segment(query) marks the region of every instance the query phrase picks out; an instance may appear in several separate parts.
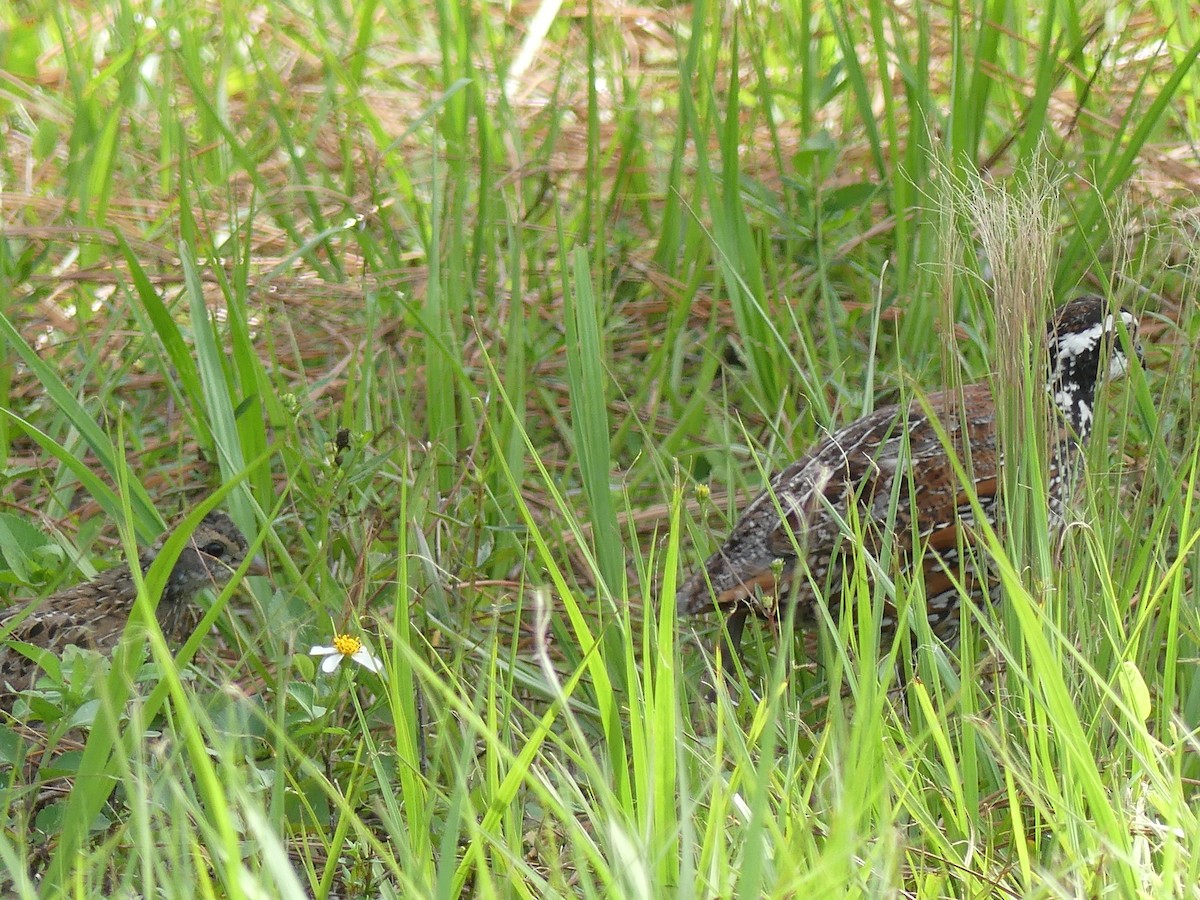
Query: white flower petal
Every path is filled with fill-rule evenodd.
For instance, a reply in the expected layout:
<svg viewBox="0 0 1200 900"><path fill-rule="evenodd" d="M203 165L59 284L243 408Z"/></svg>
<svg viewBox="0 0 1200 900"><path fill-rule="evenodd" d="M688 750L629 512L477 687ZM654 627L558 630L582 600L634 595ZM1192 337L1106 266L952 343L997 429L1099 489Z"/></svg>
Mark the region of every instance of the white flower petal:
<svg viewBox="0 0 1200 900"><path fill-rule="evenodd" d="M382 660L371 653L364 647L351 656L352 660L369 671L377 674L383 672L383 664Z"/></svg>
<svg viewBox="0 0 1200 900"><path fill-rule="evenodd" d="M337 651L325 657L321 664L321 671L327 675L336 671L344 658L342 654Z"/></svg>
<svg viewBox="0 0 1200 900"><path fill-rule="evenodd" d="M321 656L326 656L338 653L337 648L330 646L322 646L318 645L311 648L308 655Z"/></svg>

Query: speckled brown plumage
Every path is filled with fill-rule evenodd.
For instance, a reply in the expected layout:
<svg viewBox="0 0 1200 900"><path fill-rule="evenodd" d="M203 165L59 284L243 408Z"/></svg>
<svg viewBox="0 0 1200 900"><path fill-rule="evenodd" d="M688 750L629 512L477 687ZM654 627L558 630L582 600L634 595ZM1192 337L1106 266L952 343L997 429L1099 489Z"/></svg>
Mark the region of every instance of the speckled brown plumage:
<svg viewBox="0 0 1200 900"><path fill-rule="evenodd" d="M120 565L101 573L95 579L5 613L0 620L0 633L6 637L0 643L0 703L11 700L14 693L32 686L40 669L8 642L19 641L61 653L70 644L109 653L117 644L129 619L138 592L128 566ZM175 563L156 609L156 617L168 639L180 641L194 624L194 598L205 586L219 590L245 558L248 547L245 537L227 515L216 511L208 513L196 528ZM165 542L165 537L139 555L139 564L143 573L150 567ZM261 562L254 560L250 572L263 575Z"/></svg>
<svg viewBox="0 0 1200 900"><path fill-rule="evenodd" d="M934 633L949 643L957 638L961 592L955 580L977 597L982 596L989 580L960 549L973 538L976 512L969 497L978 498L978 508L993 524L999 517L998 501L1000 462L994 402L987 383L979 383L960 390L937 393L904 406L884 406L830 435L773 478L767 490L747 507L725 542L679 589L676 600L679 615L693 615L717 608L729 612L728 629L734 654L748 613L771 614L775 598L792 598L801 627L819 621L818 603L826 603L837 621L844 568L850 562L846 536L857 518L868 553L878 554L886 526L901 570L920 570L925 589L928 620ZM1056 525L1078 476L1080 451L1091 430L1096 388L1104 376L1121 377L1127 364L1107 302L1088 295L1061 306L1047 326L1049 377L1046 387L1054 414L1048 480L1050 513ZM895 635L896 611L885 607L881 625L887 642ZM965 486L957 475L946 445L952 446L971 482ZM1137 324L1130 312L1120 311L1129 338L1136 339ZM932 412L949 440L944 442L928 413ZM894 519L888 515L894 494L897 502Z"/></svg>

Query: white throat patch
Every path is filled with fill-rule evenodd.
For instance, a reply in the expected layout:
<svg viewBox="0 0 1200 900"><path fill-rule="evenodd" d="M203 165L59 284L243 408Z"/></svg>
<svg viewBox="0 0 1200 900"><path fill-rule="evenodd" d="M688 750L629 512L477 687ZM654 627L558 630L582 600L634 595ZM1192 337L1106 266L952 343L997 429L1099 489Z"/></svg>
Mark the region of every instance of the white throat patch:
<svg viewBox="0 0 1200 900"><path fill-rule="evenodd" d="M1104 334L1111 331L1113 323L1111 315L1106 318L1105 323L1097 323L1084 331L1068 333L1060 336L1058 340L1058 354L1059 360L1082 355L1095 349Z"/></svg>

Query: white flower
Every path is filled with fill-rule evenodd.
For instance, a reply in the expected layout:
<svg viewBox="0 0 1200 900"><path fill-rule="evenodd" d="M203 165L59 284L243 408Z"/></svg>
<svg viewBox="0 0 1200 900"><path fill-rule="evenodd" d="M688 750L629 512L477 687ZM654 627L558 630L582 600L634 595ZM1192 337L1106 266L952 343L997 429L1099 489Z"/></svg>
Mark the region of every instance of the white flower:
<svg viewBox="0 0 1200 900"><path fill-rule="evenodd" d="M320 666L322 672L327 674L335 672L344 659L348 658L372 673L381 674L384 668L382 660L370 652L357 637L346 634L334 634L331 646L313 646L308 655L325 657Z"/></svg>

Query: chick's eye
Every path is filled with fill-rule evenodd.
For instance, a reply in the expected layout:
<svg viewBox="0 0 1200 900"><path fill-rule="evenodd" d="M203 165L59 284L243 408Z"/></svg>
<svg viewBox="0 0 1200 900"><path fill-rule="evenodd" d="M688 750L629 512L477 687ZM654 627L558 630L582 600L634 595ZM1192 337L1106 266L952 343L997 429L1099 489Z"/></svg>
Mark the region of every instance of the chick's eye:
<svg viewBox="0 0 1200 900"><path fill-rule="evenodd" d="M222 557L225 553L225 545L218 541L213 541L201 548L203 553L210 556L218 558Z"/></svg>

